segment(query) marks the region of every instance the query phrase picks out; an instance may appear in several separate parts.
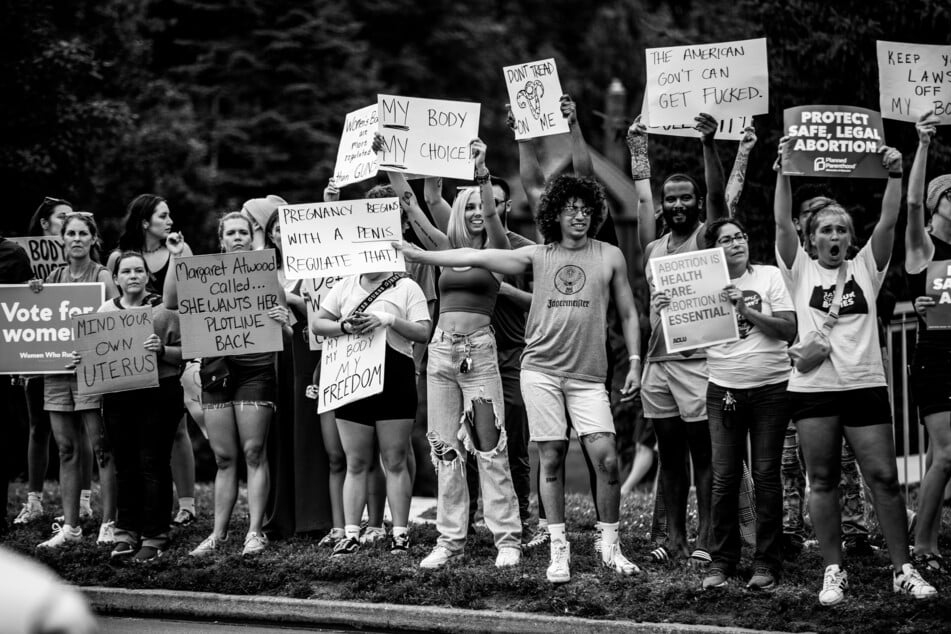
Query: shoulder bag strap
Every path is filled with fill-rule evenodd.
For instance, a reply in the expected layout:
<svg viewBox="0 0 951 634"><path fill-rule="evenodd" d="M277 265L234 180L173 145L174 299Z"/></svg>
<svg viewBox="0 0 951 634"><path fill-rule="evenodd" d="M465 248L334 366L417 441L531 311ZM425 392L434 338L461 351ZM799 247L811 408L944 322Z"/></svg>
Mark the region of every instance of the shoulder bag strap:
<svg viewBox="0 0 951 634"><path fill-rule="evenodd" d="M835 291L828 315L823 325L823 329L827 332L830 331L838 319L847 273L847 263L843 262L839 269Z"/></svg>
<svg viewBox="0 0 951 634"><path fill-rule="evenodd" d="M406 274L400 273L394 273L393 275L386 279L351 312L350 315L359 312L363 312L386 290L394 286Z"/></svg>

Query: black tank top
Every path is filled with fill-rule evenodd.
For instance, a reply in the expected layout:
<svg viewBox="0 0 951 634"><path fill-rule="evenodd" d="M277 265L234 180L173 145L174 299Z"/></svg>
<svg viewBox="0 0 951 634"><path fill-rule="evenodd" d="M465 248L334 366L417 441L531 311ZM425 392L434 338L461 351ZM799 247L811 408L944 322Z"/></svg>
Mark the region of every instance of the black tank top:
<svg viewBox="0 0 951 634"><path fill-rule="evenodd" d="M930 355L934 354L947 355L951 350L951 330L929 330L921 316L916 314L918 322L916 355ZM934 253L931 262L944 262L951 266L951 245L929 233L930 238L934 246ZM926 288L927 268L917 275L909 275L909 287L912 292L912 299L928 294Z"/></svg>

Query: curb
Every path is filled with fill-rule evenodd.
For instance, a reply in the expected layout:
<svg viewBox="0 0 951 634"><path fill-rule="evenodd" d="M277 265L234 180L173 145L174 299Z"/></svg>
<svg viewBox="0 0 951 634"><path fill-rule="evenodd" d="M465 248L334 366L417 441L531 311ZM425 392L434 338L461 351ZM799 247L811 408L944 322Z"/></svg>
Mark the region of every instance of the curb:
<svg viewBox="0 0 951 634"><path fill-rule="evenodd" d="M491 632L496 633L533 634L554 632L596 634L618 632L652 634L752 634L758 630L712 626L601 620L499 611L466 610L427 606L408 606L392 604L298 599L280 597L227 595L223 594L158 590L133 590L99 587L82 587L82 591L96 612L103 615L130 615L186 619L248 622L274 625L337 626L348 628L426 632L467 633Z"/></svg>

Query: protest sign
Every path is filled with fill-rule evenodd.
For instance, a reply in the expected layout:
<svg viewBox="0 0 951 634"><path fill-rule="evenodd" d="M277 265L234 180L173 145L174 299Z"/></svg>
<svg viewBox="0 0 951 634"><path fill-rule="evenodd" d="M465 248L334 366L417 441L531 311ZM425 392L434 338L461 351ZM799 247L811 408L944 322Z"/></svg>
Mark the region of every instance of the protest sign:
<svg viewBox="0 0 951 634"><path fill-rule="evenodd" d="M283 349L281 325L267 314L268 310L281 304L282 291L276 275L277 267L273 248L257 251L247 251L179 258L175 262L183 355L187 358L210 356L227 356L278 351Z"/></svg>
<svg viewBox="0 0 951 634"><path fill-rule="evenodd" d="M402 238L400 217L401 209L397 198L376 199L285 205L278 208L285 276L289 279L303 279L362 274L368 272L405 271L404 256L391 245Z"/></svg>
<svg viewBox="0 0 951 634"><path fill-rule="evenodd" d="M441 176L466 180L472 180L474 176L474 165L469 146L470 142L478 136L480 107L478 103L425 99L386 95L378 95L379 131L383 138L383 149L379 165L381 170L432 176Z"/></svg>
<svg viewBox="0 0 951 634"><path fill-rule="evenodd" d="M71 327L71 319L77 315L95 312L104 302L104 286L100 283L83 283L79 284L45 284L39 293L34 293L28 285L0 285L0 374L69 374L73 371L64 367L71 359L71 351L75 349Z"/></svg>
<svg viewBox="0 0 951 634"><path fill-rule="evenodd" d="M22 247L28 255L33 272L33 277L44 280L51 271L68 262L65 252L65 245L61 238L54 236L38 236L34 237L16 237L8 239Z"/></svg>
<svg viewBox="0 0 951 634"><path fill-rule="evenodd" d="M304 298L307 314L307 328L309 349L313 351L321 351L324 337L316 335L313 331L314 322L321 304L335 284L340 281L342 277L326 277L306 280L302 282L301 292Z"/></svg>
<svg viewBox="0 0 951 634"><path fill-rule="evenodd" d="M766 39L761 38L741 41L646 49L648 109L652 125L693 125L694 117L703 111L719 119L768 113L769 94Z"/></svg>
<svg viewBox="0 0 951 634"><path fill-rule="evenodd" d="M735 310L724 289L731 282L722 248L715 248L650 259L655 290L669 292L671 303L662 311L661 318L666 345L670 352L679 352L737 340L739 336Z"/></svg>
<svg viewBox="0 0 951 634"><path fill-rule="evenodd" d="M782 162L783 175L802 176L875 178L887 178L887 172L882 163L882 156L879 152L884 143L884 136L881 115L873 111L857 107L815 105L791 108L784 110L784 124L785 134L790 137L790 154Z"/></svg>
<svg viewBox="0 0 951 634"><path fill-rule="evenodd" d="M928 330L951 329L951 261L935 261L928 264L926 279L926 294L935 300L935 306L928 308L924 317Z"/></svg>
<svg viewBox="0 0 951 634"><path fill-rule="evenodd" d="M360 335L350 334L326 338L323 343L319 392L318 413L323 413L363 398L382 392L384 383L384 366L386 342L386 328L378 328L367 334Z"/></svg>
<svg viewBox="0 0 951 634"><path fill-rule="evenodd" d="M916 122L922 115L931 109L943 125L951 124L951 45L931 45L878 41L877 48L880 95L880 110L884 118L910 122Z"/></svg>
<svg viewBox="0 0 951 634"><path fill-rule="evenodd" d="M157 355L144 348L144 342L154 331L151 306L80 315L73 318L72 325L77 350L82 359L76 369L78 393L82 395L103 394L158 386Z"/></svg>
<svg viewBox="0 0 951 634"><path fill-rule="evenodd" d="M505 67L503 71L509 96L511 110L515 120L515 139L521 140L569 132L568 120L562 115L560 108L560 98L563 94L554 58Z"/></svg>
<svg viewBox="0 0 951 634"><path fill-rule="evenodd" d="M334 185L339 188L374 177L378 170L378 157L372 150L373 135L378 130L378 106L374 104L347 114L340 140L334 173Z"/></svg>
<svg viewBox="0 0 951 634"><path fill-rule="evenodd" d="M641 111L641 121L648 129L648 134L694 138L699 138L700 134L695 127L695 122L691 124L685 124L656 126L651 123L646 93L645 93ZM740 141L743 137L743 130L747 127L753 125L753 118L749 116L718 119L718 129L714 138L721 140Z"/></svg>

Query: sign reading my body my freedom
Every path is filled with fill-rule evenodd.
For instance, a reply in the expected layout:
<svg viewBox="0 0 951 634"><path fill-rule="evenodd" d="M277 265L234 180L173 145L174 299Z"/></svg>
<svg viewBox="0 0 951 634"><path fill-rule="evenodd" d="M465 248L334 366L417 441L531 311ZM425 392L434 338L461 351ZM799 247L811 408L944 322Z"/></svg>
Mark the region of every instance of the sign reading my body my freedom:
<svg viewBox="0 0 951 634"><path fill-rule="evenodd" d="M66 257L64 241L60 238L53 236L37 236L35 237L16 237L8 239L22 247L26 252L29 258L34 277L41 280L45 279L51 271L68 262Z"/></svg>
<svg viewBox="0 0 951 634"><path fill-rule="evenodd" d="M472 180L474 173L474 165L469 146L470 142L478 136L480 109L479 103L424 99L385 95L378 95L379 131L383 138L383 151L380 158L379 168L386 171Z"/></svg>
<svg viewBox="0 0 951 634"><path fill-rule="evenodd" d="M344 335L326 338L323 343L318 402L318 413L330 411L348 403L382 392L384 383L384 367L386 343L386 328L378 328L365 335Z"/></svg>
<svg viewBox="0 0 951 634"><path fill-rule="evenodd" d="M870 110L847 106L814 105L789 108L784 111L784 133L790 137L791 153L782 163L783 175L800 176L880 178L887 178L887 172L882 163L881 149L884 144L884 136L881 114Z"/></svg>
<svg viewBox="0 0 951 634"><path fill-rule="evenodd" d="M560 100L562 90L554 58L547 59L503 68L512 112L515 119L515 139L521 140L569 132L569 126L560 109Z"/></svg>
<svg viewBox="0 0 951 634"><path fill-rule="evenodd" d="M78 284L45 284L42 291L34 293L28 285L0 285L0 374L69 374L73 371L64 367L71 360L71 351L75 348L71 327L71 319L77 315L95 312L104 303L104 286L100 283Z"/></svg>
<svg viewBox="0 0 951 634"><path fill-rule="evenodd" d="M374 104L347 114L340 140L334 173L334 185L339 188L375 177L378 170L378 157L372 150L373 133L378 130L378 106Z"/></svg>
<svg viewBox="0 0 951 634"><path fill-rule="evenodd" d="M654 287L659 291L667 291L672 299L669 306L662 311L661 321L667 347L670 352L678 352L738 340L739 336L735 310L724 289L731 282L722 248L715 248L650 259Z"/></svg>
<svg viewBox="0 0 951 634"><path fill-rule="evenodd" d="M926 112L933 111L943 125L951 124L951 45L931 45L878 41L877 46L881 113L884 118L915 122Z"/></svg>
<svg viewBox="0 0 951 634"><path fill-rule="evenodd" d="M951 261L935 261L928 264L926 279L926 294L935 300L935 306L928 308L924 318L928 329L951 329Z"/></svg>
<svg viewBox="0 0 951 634"><path fill-rule="evenodd" d="M397 198L374 199L288 205L278 207L285 275L289 279L308 279L386 271L401 272L406 270L402 253L393 248L392 243L401 239L400 206Z"/></svg>
<svg viewBox="0 0 951 634"><path fill-rule="evenodd" d="M274 249L257 250L179 258L175 262L183 356L187 358L210 356L227 356L278 351L283 349L281 325L267 315L267 311L281 304L281 290L277 277Z"/></svg>
<svg viewBox="0 0 951 634"><path fill-rule="evenodd" d="M765 38L742 41L647 49L647 99L651 125L693 125L694 117L703 111L719 119L768 113L769 108L767 50Z"/></svg>
<svg viewBox="0 0 951 634"><path fill-rule="evenodd" d="M151 306L123 310L93 313L74 317L72 324L77 349L82 359L76 370L79 394L103 394L158 386L157 355L144 348L144 342L154 331Z"/></svg>

